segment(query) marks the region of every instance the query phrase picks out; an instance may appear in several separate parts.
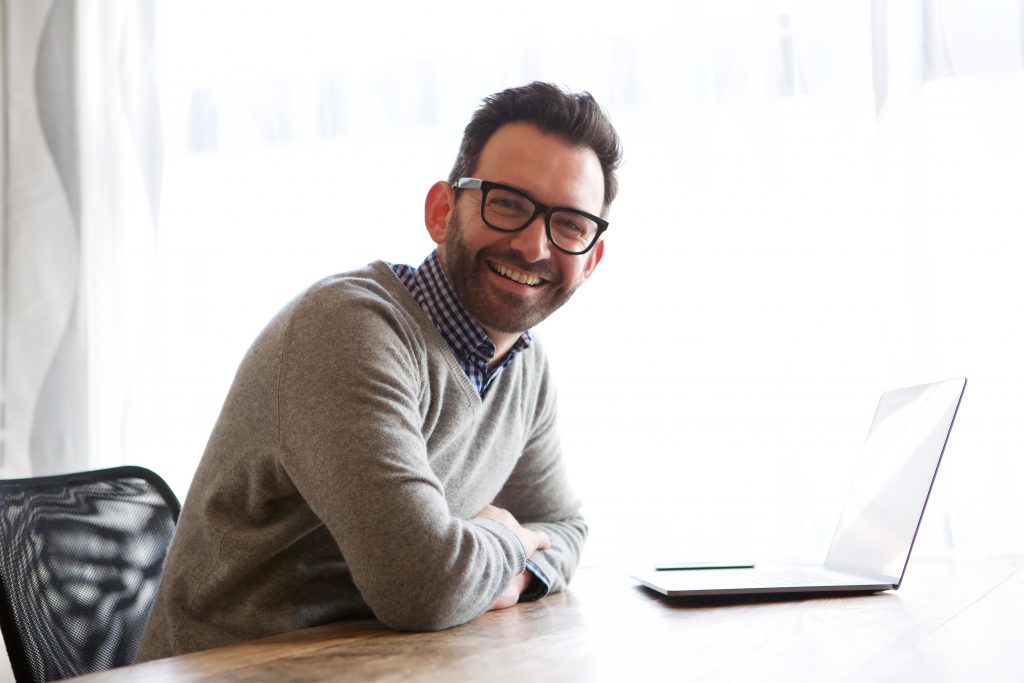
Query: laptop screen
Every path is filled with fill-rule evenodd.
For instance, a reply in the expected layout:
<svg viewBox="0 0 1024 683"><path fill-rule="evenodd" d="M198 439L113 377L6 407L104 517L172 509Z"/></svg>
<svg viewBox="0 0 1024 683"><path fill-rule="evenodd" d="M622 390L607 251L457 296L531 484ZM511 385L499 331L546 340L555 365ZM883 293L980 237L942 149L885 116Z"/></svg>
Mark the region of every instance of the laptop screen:
<svg viewBox="0 0 1024 683"><path fill-rule="evenodd" d="M882 395L869 432L853 483L847 497L825 564L828 568L882 577L898 584L903 573L966 382L964 377L941 382L891 391Z"/></svg>

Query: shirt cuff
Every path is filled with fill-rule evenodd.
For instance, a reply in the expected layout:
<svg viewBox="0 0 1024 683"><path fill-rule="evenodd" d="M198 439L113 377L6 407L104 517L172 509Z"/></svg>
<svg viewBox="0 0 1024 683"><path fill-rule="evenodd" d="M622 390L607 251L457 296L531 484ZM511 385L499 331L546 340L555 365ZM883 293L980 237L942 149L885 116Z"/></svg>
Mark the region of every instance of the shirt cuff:
<svg viewBox="0 0 1024 683"><path fill-rule="evenodd" d="M527 602L536 600L546 596L550 591L551 584L549 579L540 568L540 567L530 560L526 560L525 566L525 570L530 572L532 576L530 583L525 591L519 595L519 602Z"/></svg>

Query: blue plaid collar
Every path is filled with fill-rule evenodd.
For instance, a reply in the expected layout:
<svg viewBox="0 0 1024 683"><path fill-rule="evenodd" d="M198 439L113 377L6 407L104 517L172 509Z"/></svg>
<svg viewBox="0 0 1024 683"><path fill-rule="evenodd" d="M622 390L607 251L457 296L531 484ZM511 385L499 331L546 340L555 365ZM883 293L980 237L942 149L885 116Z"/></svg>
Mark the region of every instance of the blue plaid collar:
<svg viewBox="0 0 1024 683"><path fill-rule="evenodd" d="M524 332L499 366L488 372L487 367L496 352L495 345L487 334L472 318L454 293L442 268L436 249L424 261L418 268L406 265L394 264L391 269L428 315L443 338L452 350L464 371L483 397L491 383L518 353L529 347L533 338L529 331Z"/></svg>

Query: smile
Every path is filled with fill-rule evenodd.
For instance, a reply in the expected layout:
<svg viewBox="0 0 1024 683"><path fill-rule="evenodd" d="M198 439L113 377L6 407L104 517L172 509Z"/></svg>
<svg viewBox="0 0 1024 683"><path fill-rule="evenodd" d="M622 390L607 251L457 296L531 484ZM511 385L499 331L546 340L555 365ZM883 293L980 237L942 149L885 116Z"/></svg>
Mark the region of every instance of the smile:
<svg viewBox="0 0 1024 683"><path fill-rule="evenodd" d="M504 277L520 284L531 286L536 286L544 282L541 278L535 275L520 272L501 264L489 262L488 264L493 271Z"/></svg>

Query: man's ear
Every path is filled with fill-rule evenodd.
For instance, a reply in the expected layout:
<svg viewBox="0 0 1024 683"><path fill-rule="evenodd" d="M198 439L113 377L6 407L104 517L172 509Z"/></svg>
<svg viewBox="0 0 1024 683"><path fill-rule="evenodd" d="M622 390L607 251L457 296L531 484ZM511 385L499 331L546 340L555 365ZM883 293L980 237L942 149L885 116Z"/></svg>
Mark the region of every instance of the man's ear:
<svg viewBox="0 0 1024 683"><path fill-rule="evenodd" d="M454 209L454 190L447 182L438 181L431 187L426 196L424 214L426 228L435 244L442 245L446 240L449 220Z"/></svg>
<svg viewBox="0 0 1024 683"><path fill-rule="evenodd" d="M588 255L587 258L587 262L584 269L582 281L586 281L590 276L601 260L603 256L604 240L600 239Z"/></svg>

